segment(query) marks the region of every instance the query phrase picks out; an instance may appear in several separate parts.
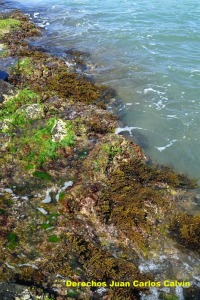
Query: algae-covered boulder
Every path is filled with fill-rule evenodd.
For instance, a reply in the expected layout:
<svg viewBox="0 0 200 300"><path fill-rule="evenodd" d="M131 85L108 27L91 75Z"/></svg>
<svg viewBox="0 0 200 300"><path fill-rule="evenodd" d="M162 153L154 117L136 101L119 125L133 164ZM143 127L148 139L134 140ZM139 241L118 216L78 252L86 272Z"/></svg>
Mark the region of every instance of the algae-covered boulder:
<svg viewBox="0 0 200 300"><path fill-rule="evenodd" d="M29 119L34 120L39 119L43 117L44 117L44 107L41 105L36 103L34 104L21 106L17 111L19 113L23 113L21 114L25 113L26 114L26 118Z"/></svg>
<svg viewBox="0 0 200 300"><path fill-rule="evenodd" d="M1 37L7 33L10 33L8 32L13 31L19 28L21 24L21 22L20 21L13 18L6 18L4 19L0 19L0 37Z"/></svg>
<svg viewBox="0 0 200 300"><path fill-rule="evenodd" d="M97 180L101 180L106 179L108 175L114 170L118 169L119 165L123 162L128 162L132 158L139 158L142 154L142 158L145 162L146 158L142 153L137 146L132 143L124 138L123 136L119 136L114 134L107 134L100 139L98 144L96 144L94 148L84 162L84 168L87 172L88 176Z"/></svg>

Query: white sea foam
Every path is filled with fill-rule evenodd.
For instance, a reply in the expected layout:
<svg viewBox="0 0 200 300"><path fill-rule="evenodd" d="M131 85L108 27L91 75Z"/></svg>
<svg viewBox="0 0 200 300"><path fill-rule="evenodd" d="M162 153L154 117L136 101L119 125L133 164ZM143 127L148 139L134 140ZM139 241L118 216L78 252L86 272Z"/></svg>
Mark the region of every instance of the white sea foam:
<svg viewBox="0 0 200 300"><path fill-rule="evenodd" d="M38 211L39 211L43 214L45 215L49 213L44 209L40 207L37 207Z"/></svg>
<svg viewBox="0 0 200 300"><path fill-rule="evenodd" d="M155 102L156 108L157 110L161 110L161 109L165 108L165 105L162 100L159 100L156 104Z"/></svg>
<svg viewBox="0 0 200 300"><path fill-rule="evenodd" d="M57 185L51 187L46 190L45 193L46 194L44 200L43 198L42 203L48 204L49 203L52 201L52 198L50 193L53 192L57 192L56 197L55 197L57 201L59 200L59 196L61 192L65 190L69 187L73 185L73 182L71 181L66 181L63 186L58 189ZM38 196L37 194L36 196ZM41 198L41 195L40 196Z"/></svg>
<svg viewBox="0 0 200 300"><path fill-rule="evenodd" d="M33 14L34 18L38 17L39 16L39 12L37 12Z"/></svg>
<svg viewBox="0 0 200 300"><path fill-rule="evenodd" d="M150 92L153 92L158 94L159 95L165 95L166 93L167 92L163 92L152 88L146 88L145 90L144 88L144 93L145 95Z"/></svg>
<svg viewBox="0 0 200 300"><path fill-rule="evenodd" d="M146 129L139 127L132 127L126 126L124 127L120 127L116 128L115 133L116 134L118 134L125 131L128 131L131 136L132 136L132 130L137 129L142 130L146 130Z"/></svg>
<svg viewBox="0 0 200 300"><path fill-rule="evenodd" d="M75 66L75 63L72 63L68 61L65 61L65 64L69 67Z"/></svg>
<svg viewBox="0 0 200 300"><path fill-rule="evenodd" d="M158 91L152 88L146 88L145 90L144 88L144 93L145 95L150 92L156 92Z"/></svg>
<svg viewBox="0 0 200 300"><path fill-rule="evenodd" d="M58 274L57 273L55 277L58 278L65 279L66 277L61 276L63 275Z"/></svg>
<svg viewBox="0 0 200 300"><path fill-rule="evenodd" d="M180 119L175 115L167 115L167 118L170 119Z"/></svg>
<svg viewBox="0 0 200 300"><path fill-rule="evenodd" d="M190 73L200 73L200 69L194 69L190 71L192 72Z"/></svg>
<svg viewBox="0 0 200 300"><path fill-rule="evenodd" d="M170 143L165 146L161 147L154 147L161 152L165 150L167 148L171 146L176 142L179 140L172 140Z"/></svg>
<svg viewBox="0 0 200 300"><path fill-rule="evenodd" d="M15 267L6 262L7 263L5 263L7 267L11 269L15 269Z"/></svg>
<svg viewBox="0 0 200 300"><path fill-rule="evenodd" d="M59 189L56 196L56 199L58 202L59 198L61 192L66 190L67 188L72 186L73 184L73 182L72 181L68 181L64 183L64 186Z"/></svg>
<svg viewBox="0 0 200 300"><path fill-rule="evenodd" d="M27 263L23 264L18 264L18 267L32 267L34 269L38 270L39 268L34 264Z"/></svg>
<svg viewBox="0 0 200 300"><path fill-rule="evenodd" d="M9 193L12 197L12 199L16 199L14 200L21 199L27 201L29 199L28 196L17 196L11 188L0 188L0 192L1 190L2 194Z"/></svg>
<svg viewBox="0 0 200 300"><path fill-rule="evenodd" d="M51 200L50 192L54 189L50 188L48 189L47 189L45 198L44 199L43 201L42 199L42 203L50 203L52 199Z"/></svg>

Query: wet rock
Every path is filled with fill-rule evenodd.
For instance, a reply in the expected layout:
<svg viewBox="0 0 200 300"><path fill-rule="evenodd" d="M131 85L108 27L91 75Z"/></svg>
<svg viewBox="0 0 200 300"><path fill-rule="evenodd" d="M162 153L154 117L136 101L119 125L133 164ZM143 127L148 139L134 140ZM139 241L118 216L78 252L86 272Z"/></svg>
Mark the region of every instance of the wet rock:
<svg viewBox="0 0 200 300"><path fill-rule="evenodd" d="M0 80L0 103L1 103L7 99L14 96L15 92L16 94L14 87L10 84L1 79Z"/></svg>
<svg viewBox="0 0 200 300"><path fill-rule="evenodd" d="M93 299L96 300L103 299L103 295L104 296L108 293L108 289L103 287L102 288L98 288L94 293L93 295Z"/></svg>
<svg viewBox="0 0 200 300"><path fill-rule="evenodd" d="M22 106L19 110L18 108L18 112L24 112L22 111L26 112L27 118L33 120L34 120L44 117L44 109L40 104L34 103L36 104Z"/></svg>
<svg viewBox="0 0 200 300"><path fill-rule="evenodd" d="M13 57L3 57L5 58L1 58L0 61L0 67L1 71L3 71L7 73L9 73L9 69L16 63L17 63L18 59ZM4 52L6 51L7 53L8 49L6 47L5 50L3 49L0 49L0 53L3 50Z"/></svg>
<svg viewBox="0 0 200 300"><path fill-rule="evenodd" d="M4 282L0 283L0 299L3 300L8 300L15 299L26 300L31 299L31 296L26 286L22 286L17 284L7 283L2 283Z"/></svg>
<svg viewBox="0 0 200 300"><path fill-rule="evenodd" d="M65 137L67 133L66 130L66 124L63 120L59 119L55 122L55 123L52 129L52 137L53 137L52 139L54 142L63 140Z"/></svg>
<svg viewBox="0 0 200 300"><path fill-rule="evenodd" d="M199 300L200 298L200 287L194 286L183 290L184 298L186 300Z"/></svg>
<svg viewBox="0 0 200 300"><path fill-rule="evenodd" d="M6 81L8 81L8 78L9 74L7 72L3 71L0 70L0 79Z"/></svg>

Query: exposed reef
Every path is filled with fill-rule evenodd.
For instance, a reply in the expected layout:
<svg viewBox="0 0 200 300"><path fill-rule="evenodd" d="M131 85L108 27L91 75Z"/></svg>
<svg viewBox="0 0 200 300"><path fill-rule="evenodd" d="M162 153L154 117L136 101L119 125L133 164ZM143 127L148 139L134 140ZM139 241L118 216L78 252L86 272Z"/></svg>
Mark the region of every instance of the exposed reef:
<svg viewBox="0 0 200 300"><path fill-rule="evenodd" d="M38 28L19 12L14 12L0 16L0 55L2 59L10 57L15 58L16 63L10 68L8 82L0 80L0 137L1 151L0 162L1 166L0 183L0 245L1 259L0 263L1 299L128 299L132 300L141 298L141 289L134 287L119 287L109 288L109 283L113 280L120 282L130 282L136 279L142 282L154 280L154 274L141 272L139 262L141 258L148 258L154 237L164 240L167 236L176 239L182 249L189 248L195 252L200 250L199 231L200 219L198 215L190 216L181 212L178 203L179 192L187 194L188 189L195 187L195 182L183 175L178 174L166 167L147 165L147 159L138 145L114 132L119 123L118 117L105 109L117 96L109 87L96 85L67 65L64 59L52 56L29 45L26 39L41 34ZM105 282L105 287L66 287L66 280L77 282ZM84 54L74 50L67 53L80 65L84 66ZM171 289L165 299L175 299L170 296ZM144 288L142 293L149 293L148 288Z"/></svg>

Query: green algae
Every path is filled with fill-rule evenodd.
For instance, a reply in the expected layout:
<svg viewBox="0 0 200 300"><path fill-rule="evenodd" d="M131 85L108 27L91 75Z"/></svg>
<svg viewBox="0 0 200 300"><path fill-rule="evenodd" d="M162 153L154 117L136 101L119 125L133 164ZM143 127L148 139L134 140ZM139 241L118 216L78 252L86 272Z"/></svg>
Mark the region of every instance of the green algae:
<svg viewBox="0 0 200 300"><path fill-rule="evenodd" d="M3 197L4 198L0 198L0 204L2 209L7 209L12 206L14 202L13 201L12 199L7 199Z"/></svg>
<svg viewBox="0 0 200 300"><path fill-rule="evenodd" d="M50 223L44 223L40 226L45 230L50 230L48 229L52 228L53 225Z"/></svg>
<svg viewBox="0 0 200 300"><path fill-rule="evenodd" d="M0 59L3 58L7 57L8 53L6 50L2 51L0 49Z"/></svg>
<svg viewBox="0 0 200 300"><path fill-rule="evenodd" d="M31 75L34 69L34 66L32 62L30 57L24 57L26 58L19 59L17 63L12 67L13 72L16 76L20 76L21 72L22 73L25 75Z"/></svg>
<svg viewBox="0 0 200 300"><path fill-rule="evenodd" d="M55 234L50 236L49 235L48 242L57 243L60 241L60 238L56 235Z"/></svg>
<svg viewBox="0 0 200 300"><path fill-rule="evenodd" d="M34 92L28 89L22 89L24 90L20 90L18 94L15 96L10 98L6 101L5 101L1 104L0 119L0 120L9 119L11 120L11 124L13 121L13 125L14 125L18 126L17 121L18 123L18 118L20 117L20 113L22 115L22 119L24 119L23 112L18 112L17 110L21 107L26 104L29 104L39 102L39 96ZM20 125L20 120L19 123Z"/></svg>
<svg viewBox="0 0 200 300"><path fill-rule="evenodd" d="M78 290L70 289L69 290L68 294L67 292L67 297L74 298L78 298L76 297L80 294L76 291Z"/></svg>
<svg viewBox="0 0 200 300"><path fill-rule="evenodd" d="M0 208L0 215L4 215L6 212L4 209Z"/></svg>
<svg viewBox="0 0 200 300"><path fill-rule="evenodd" d="M4 35L4 34L9 32L11 30L15 30L21 26L21 22L18 20L11 18L8 18L0 20L0 37Z"/></svg>
<svg viewBox="0 0 200 300"><path fill-rule="evenodd" d="M109 159L110 160L112 160L115 156L116 155L121 153L122 152L122 148L121 150L120 146L110 145L103 145L103 150L108 153Z"/></svg>
<svg viewBox="0 0 200 300"><path fill-rule="evenodd" d="M0 44L0 59L7 57L9 52L8 49L8 47L4 44Z"/></svg>
<svg viewBox="0 0 200 300"><path fill-rule="evenodd" d="M29 132L25 127L25 132L22 132L20 139L15 137L13 139L11 144L10 151L14 151L15 153L19 155L20 159L24 165L27 170L36 169L42 166L47 161L55 159L59 157L59 153L58 152L59 148L71 147L75 143L74 138L74 132L72 128L72 122L66 122L66 134L64 138L60 141L56 141L52 140L52 130L54 126L57 119L55 118L51 118L45 122L42 126L32 128L32 125L29 129ZM47 179L47 173L41 173L39 171L33 174L37 177L43 177L43 179Z"/></svg>
<svg viewBox="0 0 200 300"><path fill-rule="evenodd" d="M52 178L47 172L41 171L35 171L34 173L33 171L33 176L34 176L40 179L44 180L48 180L48 181L52 179Z"/></svg>
<svg viewBox="0 0 200 300"><path fill-rule="evenodd" d="M23 14L16 10L8 14L1 15L0 23L1 23L0 33L0 37L5 44L9 45L9 55L16 56L18 51L20 51L21 47L20 46L18 50L15 46L16 45L20 45L20 41L24 46L29 44L28 43L23 41L24 39L29 37L32 36L37 35L41 32L40 31L35 25L28 20L28 17L24 16Z"/></svg>
<svg viewBox="0 0 200 300"><path fill-rule="evenodd" d="M41 166L46 160L50 159L54 159L59 156L57 153L57 149L60 147L72 146L74 143L74 135L71 124L70 123L66 124L66 137L59 142L56 142L52 141L51 132L53 127L55 123L55 118L51 118L46 122L45 126L40 128L33 136L31 141L26 141L26 137L22 144L28 144L32 148L27 157L29 162L35 162L37 166ZM34 158L37 157L37 160Z"/></svg>
<svg viewBox="0 0 200 300"><path fill-rule="evenodd" d="M19 243L19 237L14 232L10 232L7 236L8 243L7 246L10 250L14 250Z"/></svg>
<svg viewBox="0 0 200 300"><path fill-rule="evenodd" d="M64 191L60 193L59 196L59 200L63 200L65 196L65 192Z"/></svg>
<svg viewBox="0 0 200 300"><path fill-rule="evenodd" d="M48 230L50 229L48 228L52 228L56 225L58 216L61 214L53 212L49 214L45 220L45 221L46 222L41 225L43 229Z"/></svg>

